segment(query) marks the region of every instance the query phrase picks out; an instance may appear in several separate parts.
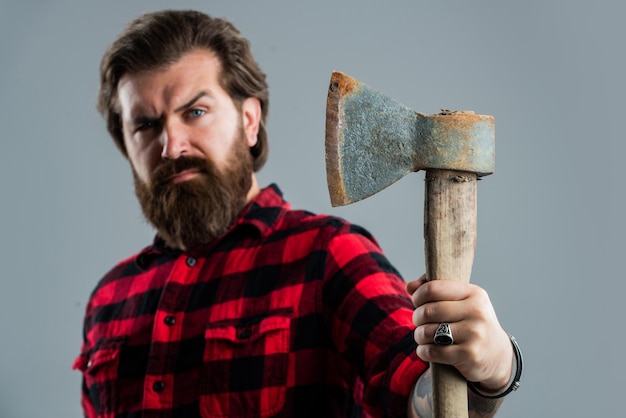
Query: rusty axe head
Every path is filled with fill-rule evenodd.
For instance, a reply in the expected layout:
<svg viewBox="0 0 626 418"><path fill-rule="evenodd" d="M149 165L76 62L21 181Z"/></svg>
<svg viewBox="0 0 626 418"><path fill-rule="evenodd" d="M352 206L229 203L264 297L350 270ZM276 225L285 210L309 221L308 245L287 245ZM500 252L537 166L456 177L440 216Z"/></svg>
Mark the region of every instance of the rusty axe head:
<svg viewBox="0 0 626 418"><path fill-rule="evenodd" d="M340 206L355 202L372 195L392 184L410 172L432 169L445 169L475 173L480 176L490 174L494 171L494 117L484 115L476 115L471 112L455 112L447 111L434 115L427 115L416 112L347 75L340 72L333 72L328 92L326 115L326 159L327 179L332 206Z"/></svg>

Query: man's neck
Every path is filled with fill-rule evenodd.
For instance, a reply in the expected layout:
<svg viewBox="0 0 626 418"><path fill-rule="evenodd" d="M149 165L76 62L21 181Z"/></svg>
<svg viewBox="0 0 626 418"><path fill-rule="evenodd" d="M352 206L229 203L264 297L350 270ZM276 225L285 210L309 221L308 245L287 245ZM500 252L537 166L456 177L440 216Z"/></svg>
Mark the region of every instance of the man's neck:
<svg viewBox="0 0 626 418"><path fill-rule="evenodd" d="M260 188L257 181L256 177L254 173L251 174L252 178L252 183L246 197L246 204L251 202L260 192Z"/></svg>

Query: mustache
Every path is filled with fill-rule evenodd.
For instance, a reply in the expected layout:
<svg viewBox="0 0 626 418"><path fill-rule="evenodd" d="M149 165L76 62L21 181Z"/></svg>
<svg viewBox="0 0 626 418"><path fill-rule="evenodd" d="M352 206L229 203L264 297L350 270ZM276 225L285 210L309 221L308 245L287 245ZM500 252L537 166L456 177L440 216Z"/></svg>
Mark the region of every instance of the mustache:
<svg viewBox="0 0 626 418"><path fill-rule="evenodd" d="M151 183L156 187L162 186L169 181L170 178L188 170L193 170L207 174L211 171L212 167L211 162L201 158L195 157L181 157L173 160L167 160L155 169L152 175Z"/></svg>

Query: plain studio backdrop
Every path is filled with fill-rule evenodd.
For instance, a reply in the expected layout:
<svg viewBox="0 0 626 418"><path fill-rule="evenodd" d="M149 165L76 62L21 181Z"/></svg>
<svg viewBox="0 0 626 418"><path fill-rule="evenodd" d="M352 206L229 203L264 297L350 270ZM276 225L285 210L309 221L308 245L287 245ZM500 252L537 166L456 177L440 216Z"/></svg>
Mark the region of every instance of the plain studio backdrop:
<svg viewBox="0 0 626 418"><path fill-rule="evenodd" d="M569 1L311 1L39 1L3 0L0 4L0 267L0 417L79 417L80 375L70 367L80 348L82 318L89 295L99 278L117 262L149 244L154 233L143 219L134 195L129 167L116 149L95 109L99 61L105 48L131 19L144 12L165 8L193 8L230 20L251 40L253 52L269 79L271 103L269 120L270 160L259 176L262 186L276 181L294 207L341 216L370 230L407 281L423 273L423 173L411 174L374 197L344 208L331 208L326 186L324 152L325 100L331 72L339 69L424 114L438 113L442 107L493 115L496 121L496 173L479 182L478 241L472 281L487 289L503 326L518 338L526 360L521 389L507 398L499 417L621 417L626 366L623 360L624 244L626 203L623 171L625 112L624 3Z"/></svg>

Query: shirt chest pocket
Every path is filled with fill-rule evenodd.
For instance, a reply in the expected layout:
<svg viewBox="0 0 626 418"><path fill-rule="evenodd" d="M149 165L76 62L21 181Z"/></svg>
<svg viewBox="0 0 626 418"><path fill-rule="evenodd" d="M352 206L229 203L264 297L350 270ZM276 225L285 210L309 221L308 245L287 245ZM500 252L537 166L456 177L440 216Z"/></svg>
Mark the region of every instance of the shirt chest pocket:
<svg viewBox="0 0 626 418"><path fill-rule="evenodd" d="M203 365L200 400L201 417L235 417L246 418L269 417L277 413L285 404L289 358L291 310L274 311L263 316L234 321L226 321L210 325L205 331L205 347L203 355Z"/></svg>
<svg viewBox="0 0 626 418"><path fill-rule="evenodd" d="M99 417L111 413L115 413L118 402L117 377L118 369L120 358L120 351L126 337L103 339L95 349L83 353L75 360L73 368L80 370L83 374L84 382L88 390L91 401Z"/></svg>

